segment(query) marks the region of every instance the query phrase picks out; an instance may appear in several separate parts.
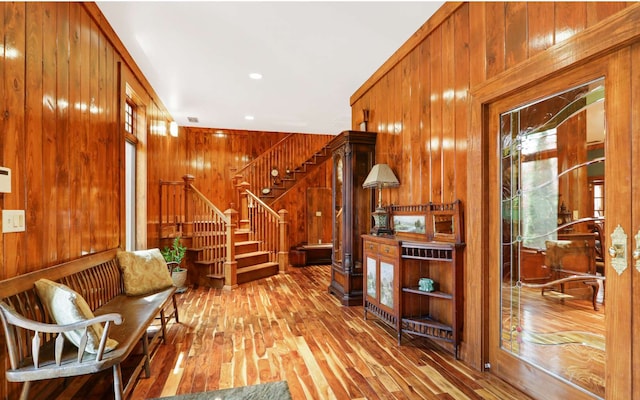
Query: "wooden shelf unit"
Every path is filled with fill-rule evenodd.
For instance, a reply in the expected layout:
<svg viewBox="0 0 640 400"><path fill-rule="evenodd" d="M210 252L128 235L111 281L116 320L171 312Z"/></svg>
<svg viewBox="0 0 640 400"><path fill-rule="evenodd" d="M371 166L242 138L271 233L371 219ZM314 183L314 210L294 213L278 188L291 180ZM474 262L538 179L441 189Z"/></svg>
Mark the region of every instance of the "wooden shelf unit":
<svg viewBox="0 0 640 400"><path fill-rule="evenodd" d="M363 303L365 321L369 312L397 331L398 346L404 333L415 335L450 343L450 349L456 358L461 337L462 323L463 264L461 251L465 244L445 242L405 240L394 236L383 236L363 235L364 298ZM430 292L418 290L418 280L426 277L432 278L440 288Z"/></svg>

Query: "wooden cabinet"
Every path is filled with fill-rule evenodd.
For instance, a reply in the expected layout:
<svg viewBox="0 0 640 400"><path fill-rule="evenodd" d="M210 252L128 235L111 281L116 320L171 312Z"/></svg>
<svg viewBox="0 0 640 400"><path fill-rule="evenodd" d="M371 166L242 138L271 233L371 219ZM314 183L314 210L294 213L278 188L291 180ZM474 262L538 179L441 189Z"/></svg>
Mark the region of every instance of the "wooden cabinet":
<svg viewBox="0 0 640 400"><path fill-rule="evenodd" d="M405 241L392 236L381 236L363 235L364 267L364 285L366 294L363 301L365 320L370 312L396 330L399 346L404 333L436 339L447 344L456 357L461 335L462 319L462 270L463 265L461 253L462 244L430 241ZM418 289L420 278L431 278L434 282L435 290L429 292Z"/></svg>
<svg viewBox="0 0 640 400"><path fill-rule="evenodd" d="M399 332L400 300L400 273L399 242L395 238L367 235L363 235L363 249L364 285L365 295L363 301L365 321L367 317L367 313L370 312Z"/></svg>
<svg viewBox="0 0 640 400"><path fill-rule="evenodd" d="M369 132L344 131L331 142L333 168L332 179L332 207L333 212L332 237L333 242L331 280L328 290L339 299L343 305L362 305L362 287L363 281L362 252L361 235L369 231L371 222L370 214L374 205L373 191L362 187L365 179L374 164L376 134Z"/></svg>

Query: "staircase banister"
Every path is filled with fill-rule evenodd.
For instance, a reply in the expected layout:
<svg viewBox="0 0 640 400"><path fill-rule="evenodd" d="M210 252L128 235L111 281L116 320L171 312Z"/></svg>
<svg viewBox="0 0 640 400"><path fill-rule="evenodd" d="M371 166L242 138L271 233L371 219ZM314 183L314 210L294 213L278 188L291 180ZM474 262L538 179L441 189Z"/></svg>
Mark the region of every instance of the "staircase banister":
<svg viewBox="0 0 640 400"><path fill-rule="evenodd" d="M279 213L275 211L268 205L258 197L249 190L247 188L246 192L250 197L264 208L277 219L280 220L281 217Z"/></svg>
<svg viewBox="0 0 640 400"><path fill-rule="evenodd" d="M196 195L204 202L227 224L229 224L229 219L225 213L219 210L211 201L192 185L190 185L191 190L193 190Z"/></svg>
<svg viewBox="0 0 640 400"><path fill-rule="evenodd" d="M270 152L295 135L290 133L277 142L268 149L252 160L238 171L236 172L236 176L242 176L244 171L256 163L260 161L264 158L268 157Z"/></svg>

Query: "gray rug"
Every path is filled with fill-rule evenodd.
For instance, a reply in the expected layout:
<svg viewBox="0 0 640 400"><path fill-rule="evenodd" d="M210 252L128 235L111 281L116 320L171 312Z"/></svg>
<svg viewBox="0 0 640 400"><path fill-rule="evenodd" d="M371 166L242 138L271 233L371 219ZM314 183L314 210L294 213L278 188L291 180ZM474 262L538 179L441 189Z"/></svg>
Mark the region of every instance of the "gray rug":
<svg viewBox="0 0 640 400"><path fill-rule="evenodd" d="M213 391L180 395L158 398L166 400L170 399L173 400L263 400L267 399L272 400L291 400L289 389L286 381L281 381L234 388L224 389Z"/></svg>

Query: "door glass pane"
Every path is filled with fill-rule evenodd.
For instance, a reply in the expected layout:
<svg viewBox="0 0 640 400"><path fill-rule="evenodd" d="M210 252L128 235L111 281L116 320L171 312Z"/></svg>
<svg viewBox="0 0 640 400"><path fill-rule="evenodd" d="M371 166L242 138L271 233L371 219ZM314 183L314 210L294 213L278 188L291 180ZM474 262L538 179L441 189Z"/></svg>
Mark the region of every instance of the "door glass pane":
<svg viewBox="0 0 640 400"><path fill-rule="evenodd" d="M599 397L604 397L604 313L602 275L604 271L600 250L601 236L605 215L594 210L601 210L592 183L594 173L604 177L604 80L600 79L510 111L500 116L502 202L501 207L502 232L501 293L501 348L530 363Z"/></svg>

